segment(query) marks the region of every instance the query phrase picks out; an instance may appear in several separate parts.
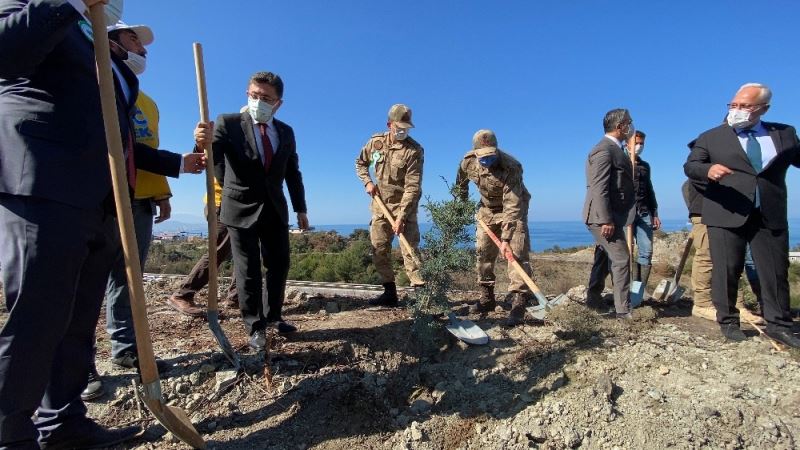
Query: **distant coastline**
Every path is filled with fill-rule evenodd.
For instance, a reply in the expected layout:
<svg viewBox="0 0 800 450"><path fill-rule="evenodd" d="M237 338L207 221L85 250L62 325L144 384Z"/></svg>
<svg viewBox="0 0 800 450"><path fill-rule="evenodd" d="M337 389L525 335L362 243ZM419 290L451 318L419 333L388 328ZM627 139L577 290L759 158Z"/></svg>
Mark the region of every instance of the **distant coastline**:
<svg viewBox="0 0 800 450"><path fill-rule="evenodd" d="M539 252L556 246L563 248L592 245L593 241L584 224L578 221L535 221L529 223L532 237L532 251ZM184 221L168 221L154 226L154 234L184 232L191 235L206 235L206 225L202 223L188 223ZM315 231L334 231L343 236L347 236L357 229L368 229L368 224L338 224L336 225L315 225ZM691 225L686 219L664 219L662 225L664 231L671 232L691 229ZM800 218L789 220L790 247L800 246ZM419 227L422 235L432 227L430 223L421 223Z"/></svg>

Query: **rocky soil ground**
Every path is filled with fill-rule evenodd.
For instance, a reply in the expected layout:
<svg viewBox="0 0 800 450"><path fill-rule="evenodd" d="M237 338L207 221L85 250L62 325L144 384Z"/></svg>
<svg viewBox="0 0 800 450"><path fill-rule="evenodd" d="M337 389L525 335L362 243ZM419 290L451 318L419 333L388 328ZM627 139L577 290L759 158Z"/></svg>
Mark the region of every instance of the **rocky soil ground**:
<svg viewBox="0 0 800 450"><path fill-rule="evenodd" d="M164 302L178 281L166 277L146 282L151 331L157 355L171 365L161 380L167 402L185 409L212 449L362 449L463 449L580 448L599 449L680 448L800 449L800 358L795 352L777 352L753 330L745 331L751 339L738 345L723 342L714 323L690 316L690 298L668 305L648 302L635 311L635 321L623 324L583 305L580 286L570 290L572 300L555 311L546 323L527 320L523 326L507 329L500 324L507 313L502 307L487 316L470 316L492 338L487 346L469 346L453 338L443 328L444 318L437 318L426 338L414 333L407 309L367 309L362 299L318 297L289 292L285 314L301 331L286 337L272 334L269 355L251 353L237 311L225 310L221 325L244 361L245 371L231 389L220 389L231 372L204 320L175 314ZM154 422L133 396L134 372L120 372L110 367L105 323L98 324L98 364L110 393L90 405L90 415L108 426L141 422L147 427L144 436L123 448L141 449L187 448ZM546 292L553 294L585 282L592 254L588 251L573 256L536 258L535 275ZM450 301L459 310L477 295L460 291ZM656 250L667 260L680 252ZM265 363L272 369L271 381L264 376Z"/></svg>

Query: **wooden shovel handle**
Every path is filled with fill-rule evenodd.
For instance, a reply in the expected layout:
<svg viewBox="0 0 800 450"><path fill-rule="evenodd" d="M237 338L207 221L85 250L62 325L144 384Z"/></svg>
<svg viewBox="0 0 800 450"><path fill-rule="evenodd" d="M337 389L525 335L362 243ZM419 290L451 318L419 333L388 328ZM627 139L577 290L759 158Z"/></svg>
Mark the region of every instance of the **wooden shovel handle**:
<svg viewBox="0 0 800 450"><path fill-rule="evenodd" d="M785 350L780 346L769 336L765 334L761 328L754 323L748 318L744 317L745 321L758 331L759 334L764 337L772 344L773 348L779 352L783 352Z"/></svg>
<svg viewBox="0 0 800 450"><path fill-rule="evenodd" d="M681 258L678 265L675 277L675 283L677 287L677 285L680 279L692 245L693 243L693 238L689 237L686 242Z"/></svg>
<svg viewBox="0 0 800 450"><path fill-rule="evenodd" d="M143 386L159 380L150 336L138 249L136 242L126 171L126 162L122 146L122 139L116 103L116 96L111 64L109 41L107 37L106 22L103 3L97 3L90 8L91 20L101 102L116 211L124 255L132 315L136 340L140 373Z"/></svg>
<svg viewBox="0 0 800 450"><path fill-rule="evenodd" d="M376 202L384 215L389 221L393 228L396 228L396 221L380 197L377 193L373 198ZM417 257L415 252L413 248L405 237L403 233L399 233L399 239L400 243L411 256L417 266L421 268L421 264Z"/></svg>
<svg viewBox="0 0 800 450"><path fill-rule="evenodd" d="M518 262L511 251L509 251L504 255L511 265L513 269L517 272L539 301L546 301L546 298L543 293L538 287L532 279ZM496 245L498 248L502 248L502 244L499 238L491 230L485 222L481 218L476 217L477 222Z"/></svg>
<svg viewBox="0 0 800 450"><path fill-rule="evenodd" d="M206 157L206 187L208 234L208 259L209 263L208 296L207 311L218 311L218 302L217 298L218 284L217 247L218 224L216 210L214 163L212 147L209 141L203 149ZM200 122L209 123L208 104L202 45L198 43L193 43L193 48L196 73L196 77L200 115Z"/></svg>

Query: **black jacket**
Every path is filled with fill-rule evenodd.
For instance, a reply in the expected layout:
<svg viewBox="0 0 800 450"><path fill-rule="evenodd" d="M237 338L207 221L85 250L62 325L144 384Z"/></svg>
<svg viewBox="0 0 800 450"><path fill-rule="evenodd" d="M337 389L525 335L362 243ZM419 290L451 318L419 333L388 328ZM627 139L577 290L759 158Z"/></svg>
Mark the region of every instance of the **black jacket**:
<svg viewBox="0 0 800 450"><path fill-rule="evenodd" d="M790 164L800 168L800 142L793 127L785 124L762 122L773 141L777 154L760 173L756 173L747 157L735 132L730 126L724 124L703 133L694 141L690 143L691 152L684 166L684 171L690 179L699 183L707 183L702 208L703 223L710 226L734 228L744 225L754 207L756 184L760 190L761 212L766 228L776 230L788 229L787 218L787 189L785 181L786 173ZM734 172L717 182L708 180L708 171L713 164L722 164Z"/></svg>
<svg viewBox="0 0 800 450"><path fill-rule="evenodd" d="M635 170L634 179L636 202L636 213L641 215L647 213L654 217L658 216L657 210L658 206L651 179L651 166L646 162L637 156Z"/></svg>
<svg viewBox="0 0 800 450"><path fill-rule="evenodd" d="M215 176L223 188L220 221L226 225L241 228L250 228L256 224L264 208L272 208L284 224L288 226L288 206L283 191L283 185L285 181L290 195L294 211L300 213L306 213L305 194L293 130L290 126L276 119L273 120L279 139L279 144L271 162L269 172L265 171L257 147L252 118L248 112L220 115L216 121L212 146L213 152Z"/></svg>

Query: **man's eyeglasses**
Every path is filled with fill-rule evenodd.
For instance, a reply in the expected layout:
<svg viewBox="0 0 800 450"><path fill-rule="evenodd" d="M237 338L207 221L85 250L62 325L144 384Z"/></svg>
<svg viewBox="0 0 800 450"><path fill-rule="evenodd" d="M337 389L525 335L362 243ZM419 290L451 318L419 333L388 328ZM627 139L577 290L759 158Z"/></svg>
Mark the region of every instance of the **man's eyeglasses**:
<svg viewBox="0 0 800 450"><path fill-rule="evenodd" d="M753 111L761 107L766 105L766 103L755 104L733 103L729 103L728 105L727 103L728 109L739 109L749 111Z"/></svg>
<svg viewBox="0 0 800 450"><path fill-rule="evenodd" d="M278 99L274 99L270 97L253 93L248 92L247 94L250 99L255 100L260 100L264 102L274 106L276 102L277 104Z"/></svg>

